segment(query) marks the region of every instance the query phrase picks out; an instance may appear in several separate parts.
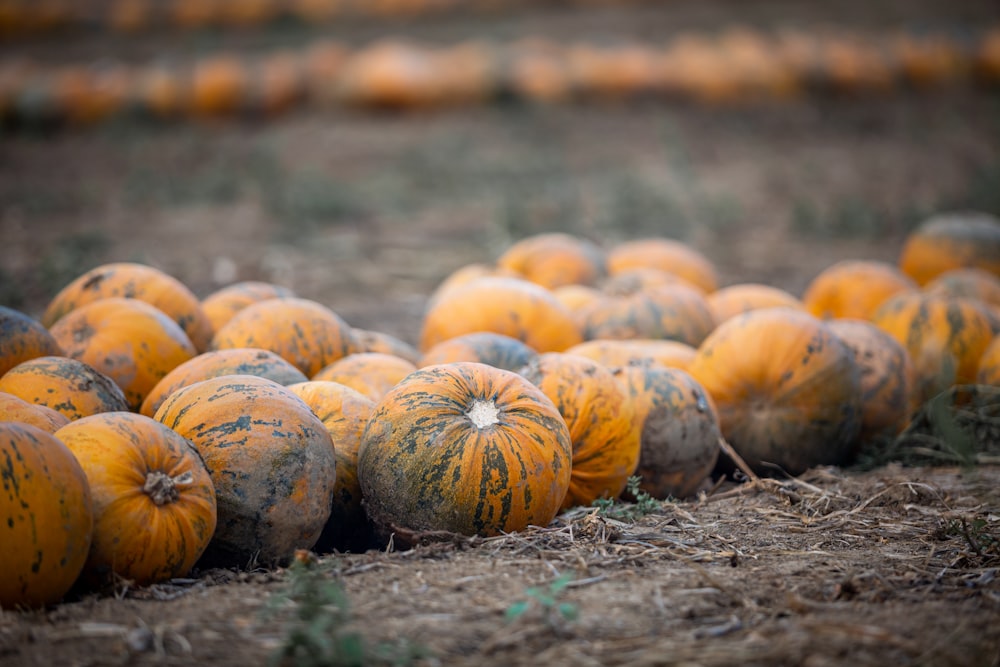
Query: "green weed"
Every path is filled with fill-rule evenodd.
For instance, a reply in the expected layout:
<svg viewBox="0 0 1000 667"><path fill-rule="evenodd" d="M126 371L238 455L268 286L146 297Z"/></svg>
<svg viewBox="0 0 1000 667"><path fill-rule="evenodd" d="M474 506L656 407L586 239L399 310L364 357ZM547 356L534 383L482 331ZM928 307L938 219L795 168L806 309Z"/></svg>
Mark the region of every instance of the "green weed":
<svg viewBox="0 0 1000 667"><path fill-rule="evenodd" d="M545 587L530 587L525 592L525 598L510 605L505 612L505 617L509 622L526 616L535 611L545 623L556 630L560 629L563 622L573 621L578 618L579 610L575 604L558 600L572 581L574 576L570 573L563 573Z"/></svg>
<svg viewBox="0 0 1000 667"><path fill-rule="evenodd" d="M625 495L634 498L634 502L624 502L611 498L600 498L593 501L592 505L598 508L601 515L620 520L633 520L660 511L662 507L662 502L640 488L641 476L632 476L627 481Z"/></svg>

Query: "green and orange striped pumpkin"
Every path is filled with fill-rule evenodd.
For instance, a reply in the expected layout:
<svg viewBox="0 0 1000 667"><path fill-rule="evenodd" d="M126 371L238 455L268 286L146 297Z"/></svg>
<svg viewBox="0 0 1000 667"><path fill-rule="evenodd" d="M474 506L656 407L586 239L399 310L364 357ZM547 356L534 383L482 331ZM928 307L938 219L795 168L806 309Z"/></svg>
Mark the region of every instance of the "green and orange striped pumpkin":
<svg viewBox="0 0 1000 667"><path fill-rule="evenodd" d="M470 361L488 364L505 370L516 371L529 363L538 353L528 345L517 339L505 335L492 332L474 332L441 341L426 351L420 361L420 367L460 361Z"/></svg>
<svg viewBox="0 0 1000 667"><path fill-rule="evenodd" d="M129 404L121 388L111 379L83 361L61 356L45 356L22 362L0 377L0 391L10 393L30 403L42 405L57 411L72 420L103 412L129 410Z"/></svg>

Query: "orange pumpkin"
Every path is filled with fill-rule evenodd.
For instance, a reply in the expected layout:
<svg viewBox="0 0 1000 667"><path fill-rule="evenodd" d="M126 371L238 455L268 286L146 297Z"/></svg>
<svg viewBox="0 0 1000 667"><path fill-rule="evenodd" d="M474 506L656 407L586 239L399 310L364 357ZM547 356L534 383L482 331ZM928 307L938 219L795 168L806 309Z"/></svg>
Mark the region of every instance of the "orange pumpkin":
<svg viewBox="0 0 1000 667"><path fill-rule="evenodd" d="M581 285L565 285L552 290L553 295L573 314L577 313L587 306L603 296L603 293L597 288Z"/></svg>
<svg viewBox="0 0 1000 667"><path fill-rule="evenodd" d="M268 299L295 297L294 292L289 288L271 283L260 281L243 281L228 285L210 294L202 299L201 304L202 309L211 326L213 333L223 326L237 313L249 305Z"/></svg>
<svg viewBox="0 0 1000 667"><path fill-rule="evenodd" d="M512 337L491 332L474 332L442 341L433 346L424 354L419 363L420 367L459 361L470 361L482 363L506 370L516 371L529 363L538 353L528 345Z"/></svg>
<svg viewBox="0 0 1000 667"><path fill-rule="evenodd" d="M417 369L415 364L394 355L374 352L351 354L336 361L321 370L311 378L312 380L337 382L355 389L373 401L377 401L389 390L405 377Z"/></svg>
<svg viewBox="0 0 1000 667"><path fill-rule="evenodd" d="M109 7L106 21L109 27L115 31L125 33L136 33L150 26L153 13L150 0L114 0Z"/></svg>
<svg viewBox="0 0 1000 667"><path fill-rule="evenodd" d="M46 406L27 402L16 395L5 392L0 392L0 422L19 422L29 424L49 433L53 433L70 421L66 416Z"/></svg>
<svg viewBox="0 0 1000 667"><path fill-rule="evenodd" d="M685 369L693 359L697 349L682 342L670 340L638 339L619 340L615 339L593 339L567 349L565 353L587 357L609 367L616 367L649 363L672 368Z"/></svg>
<svg viewBox="0 0 1000 667"><path fill-rule="evenodd" d="M567 65L574 89L580 94L590 97L617 100L650 92L654 88L657 78L657 57L653 51L642 46L625 44L608 47L597 47L586 44L571 45L566 52Z"/></svg>
<svg viewBox="0 0 1000 667"><path fill-rule="evenodd" d="M565 55L559 46L547 40L538 38L530 38L513 42L508 46L506 54L502 60L500 89L506 94L530 103L543 104L554 104L567 100L572 94L572 76Z"/></svg>
<svg viewBox="0 0 1000 667"><path fill-rule="evenodd" d="M387 39L365 47L350 55L340 75L338 94L342 102L354 106L401 110L425 108L439 103L443 92L429 50L407 42Z"/></svg>
<svg viewBox="0 0 1000 667"><path fill-rule="evenodd" d="M183 109L187 98L190 94L188 88L190 82L184 78L177 68L164 64L156 64L141 69L136 73L134 94L136 103L141 110L150 115L161 118L170 118L179 115Z"/></svg>
<svg viewBox="0 0 1000 667"><path fill-rule="evenodd" d="M506 335L520 340L539 352L560 351L581 341L580 333L570 313L547 289L523 279L499 277L485 277L471 281L462 287L447 291L429 304L423 320L419 348L425 352L438 343L457 336L478 331L489 331Z"/></svg>
<svg viewBox="0 0 1000 667"><path fill-rule="evenodd" d="M796 77L792 67L780 55L771 43L760 33L739 27L724 30L716 45L725 63L732 71L742 97L754 99L763 98L786 98L798 92L801 82Z"/></svg>
<svg viewBox="0 0 1000 667"><path fill-rule="evenodd" d="M870 322L864 320L846 319L837 319L829 321L828 326L851 350L860 373L862 412L861 440L867 440L880 435L894 436L907 424L915 405L914 392L915 372L908 353L899 342Z"/></svg>
<svg viewBox="0 0 1000 667"><path fill-rule="evenodd" d="M218 22L219 15L224 0L173 0L169 5L169 18L174 25L183 29L201 29Z"/></svg>
<svg viewBox="0 0 1000 667"><path fill-rule="evenodd" d="M0 552L0 608L39 607L56 603L68 592L81 573L91 544L94 516L90 491L84 471L70 451L53 435L31 425L13 422L0 422L0 542L4 545Z"/></svg>
<svg viewBox="0 0 1000 667"><path fill-rule="evenodd" d="M357 470L359 449L362 435L375 403L358 391L337 382L308 381L287 386L289 390L303 400L324 424L330 434L334 445L336 458L336 475L330 516L314 547L320 554L334 549L357 551L367 550L374 538L362 504L362 494Z"/></svg>
<svg viewBox="0 0 1000 667"><path fill-rule="evenodd" d="M716 405L723 435L750 466L759 472L773 471L770 465L779 466L790 474L800 474L811 466L846 463L852 454L861 425L862 410L860 376L851 351L821 320L798 310L781 307L751 311L723 322L701 345L687 371L707 390Z"/></svg>
<svg viewBox="0 0 1000 667"><path fill-rule="evenodd" d="M348 48L340 43L324 40L309 46L304 52L302 65L305 93L309 100L322 105L331 106L340 102L340 78L350 55Z"/></svg>
<svg viewBox="0 0 1000 667"><path fill-rule="evenodd" d="M419 369L396 386L376 405L363 434L358 457L358 475L368 515L383 533L402 527L413 531L446 530L463 534L494 535L548 524L556 515L566 495L570 478L572 447L568 429L555 404L538 389L518 374L473 362L458 362Z"/></svg>
<svg viewBox="0 0 1000 667"><path fill-rule="evenodd" d="M939 275L924 286L924 291L950 296L962 297L979 300L992 309L1000 308L1000 276L978 268L951 269Z"/></svg>
<svg viewBox="0 0 1000 667"><path fill-rule="evenodd" d="M301 100L305 91L304 77L299 57L294 53L280 52L257 60L252 68L252 79L249 85L247 106L253 111L270 117L286 112Z"/></svg>
<svg viewBox="0 0 1000 667"><path fill-rule="evenodd" d="M465 286L475 280L485 277L511 277L522 278L519 274L507 269L501 269L493 265L481 263L470 263L462 266L448 274L438 285L428 299L428 307L449 292Z"/></svg>
<svg viewBox="0 0 1000 667"><path fill-rule="evenodd" d="M42 324L50 328L61 318L71 311L95 301L111 297L125 297L145 302L165 313L176 322L199 351L206 350L212 335L212 327L197 297L178 280L156 268L136 263L111 263L99 266L83 274L61 289L49 303L41 320Z"/></svg>
<svg viewBox="0 0 1000 667"><path fill-rule="evenodd" d="M820 45L825 83L835 89L847 93L890 90L894 84L894 75L887 56L879 46L858 39L835 37L821 40Z"/></svg>
<svg viewBox="0 0 1000 667"><path fill-rule="evenodd" d="M804 292L802 302L810 313L823 319L838 318L870 319L877 308L889 298L900 292L917 289L916 283L896 267L884 262L865 260L844 260L828 267L815 276Z"/></svg>
<svg viewBox="0 0 1000 667"><path fill-rule="evenodd" d="M148 417L126 412L111 412L90 416L70 423L55 434L73 453L86 474L93 501L95 523L92 541L83 576L92 584L107 584L120 577L145 585L187 575L206 548L215 531L217 503L212 480L196 449L179 434Z"/></svg>
<svg viewBox="0 0 1000 667"><path fill-rule="evenodd" d="M257 302L241 310L216 332L210 347L215 350L252 347L273 351L294 365L309 378L331 363L353 352L355 347L352 329L342 318L330 309L314 301L300 298L278 298Z"/></svg>
<svg viewBox="0 0 1000 667"><path fill-rule="evenodd" d="M639 290L631 294L605 297L584 308L577 316L584 339L669 339L696 346L714 329L715 323L704 296L696 289L677 284Z"/></svg>
<svg viewBox="0 0 1000 667"><path fill-rule="evenodd" d="M990 344L984 351L979 361L976 382L980 384L1000 386L1000 335L997 335Z"/></svg>
<svg viewBox="0 0 1000 667"><path fill-rule="evenodd" d="M950 297L917 291L901 293L887 301L877 310L872 319L874 324L888 333L906 349L914 366L916 378L914 389L917 401L921 404L955 384L967 384L975 381L979 360L993 336L990 318L978 302L958 297Z"/></svg>
<svg viewBox="0 0 1000 667"><path fill-rule="evenodd" d="M24 361L43 356L63 356L63 351L46 327L29 315L8 307L0 306L0 376Z"/></svg>
<svg viewBox="0 0 1000 667"><path fill-rule="evenodd" d="M682 498L692 495L711 473L719 457L721 433L716 413L709 396L699 383L682 370L649 364L634 364L619 368L618 377L625 384L635 409L635 421L641 426L639 463L636 472L640 479L639 488L658 499L671 497Z"/></svg>
<svg viewBox="0 0 1000 667"><path fill-rule="evenodd" d="M285 386L309 380L304 374L289 362L271 351L253 348L234 348L230 349L210 351L196 356L180 364L164 376L148 393L139 410L141 414L152 417L166 398L179 389L204 380L225 375L250 375L266 378Z"/></svg>
<svg viewBox="0 0 1000 667"><path fill-rule="evenodd" d="M526 279L550 289L571 284L594 285L605 275L604 256L603 251L590 241L563 233L545 233L527 237L513 244L497 258L496 264L498 268L508 270L520 275Z"/></svg>
<svg viewBox="0 0 1000 667"><path fill-rule="evenodd" d="M452 105L482 102L491 97L495 92L496 68L498 60L495 50L491 45L478 41L465 41L452 46L438 49L432 55L435 70L438 74L442 103Z"/></svg>
<svg viewBox="0 0 1000 667"><path fill-rule="evenodd" d="M231 375L208 379L180 389L169 396L154 417L186 438L198 449L209 471L217 494L218 520L215 534L203 556L203 563L224 567L245 566L254 559L265 565L285 561L298 549L312 549L329 517L336 473L334 448L329 432L312 410L290 390L268 379L242 375Z"/></svg>
<svg viewBox="0 0 1000 667"><path fill-rule="evenodd" d="M578 505L588 505L600 498L616 498L624 491L629 477L635 472L640 452L640 435L633 405L628 394L609 369L585 357L559 353L547 353L538 356L519 373L540 388L554 403L568 426L572 445L572 469L568 491L562 505L563 510Z"/></svg>
<svg viewBox="0 0 1000 667"><path fill-rule="evenodd" d="M706 38L697 35L683 34L673 40L661 55L659 85L666 93L708 104L724 104L739 100L744 92L737 68L733 67L727 54Z"/></svg>
<svg viewBox="0 0 1000 667"><path fill-rule="evenodd" d="M103 412L129 410L129 404L121 388L110 378L83 361L61 356L45 356L22 362L0 377L0 390L17 396L30 403L42 405L55 410L72 420Z"/></svg>
<svg viewBox="0 0 1000 667"><path fill-rule="evenodd" d="M707 293L716 291L718 283L717 272L713 264L703 255L686 244L672 239L662 238L650 238L624 242L614 247L608 252L607 263L609 275L614 276L626 270L641 267L655 268L675 275L692 283Z"/></svg>
<svg viewBox="0 0 1000 667"><path fill-rule="evenodd" d="M733 317L752 310L771 307L786 307L796 309L806 309L801 301L787 291L767 285L754 283L742 283L728 286L720 289L706 296L706 302L715 322L719 324Z"/></svg>
<svg viewBox="0 0 1000 667"><path fill-rule="evenodd" d="M1000 220L990 214L973 212L940 213L926 220L907 236L898 261L901 270L921 285L926 284L941 274L952 269L965 268L979 268L1000 277Z"/></svg>
<svg viewBox="0 0 1000 667"><path fill-rule="evenodd" d="M909 34L900 34L890 42L890 46L908 82L916 86L925 87L943 84L953 81L963 74L965 58L953 42L939 35L935 36L920 37Z"/></svg>
<svg viewBox="0 0 1000 667"><path fill-rule="evenodd" d="M603 281L600 286L602 293L613 295L623 295L632 294L638 291L652 287L681 284L695 289L704 294L705 290L698 285L666 270L639 266L641 267L627 268L623 269Z"/></svg>
<svg viewBox="0 0 1000 667"><path fill-rule="evenodd" d="M226 55L220 55L199 60L194 63L191 73L190 87L188 91L187 109L192 115L200 117L213 117L226 116L237 112L242 106L246 98L249 85L249 77L248 70L238 57Z"/></svg>
<svg viewBox="0 0 1000 667"><path fill-rule="evenodd" d="M355 348L357 352L378 352L394 355L417 365L421 355L412 345L392 335L379 331L355 328L352 331L355 342Z"/></svg>
<svg viewBox="0 0 1000 667"><path fill-rule="evenodd" d="M219 20L222 25L237 27L249 27L262 25L274 19L280 12L284 3L277 0L236 0L238 1L221 2L219 9Z"/></svg>
<svg viewBox="0 0 1000 667"><path fill-rule="evenodd" d="M975 71L982 79L988 82L1000 81L1000 28L993 28L985 33L980 40L974 57Z"/></svg>
<svg viewBox="0 0 1000 667"><path fill-rule="evenodd" d="M164 313L148 303L134 299L112 297L90 302L71 311L57 321L49 331L65 351L66 356L85 362L112 379L120 386L132 410L137 412L146 396L163 377L177 366L195 356L197 352L182 329Z"/></svg>

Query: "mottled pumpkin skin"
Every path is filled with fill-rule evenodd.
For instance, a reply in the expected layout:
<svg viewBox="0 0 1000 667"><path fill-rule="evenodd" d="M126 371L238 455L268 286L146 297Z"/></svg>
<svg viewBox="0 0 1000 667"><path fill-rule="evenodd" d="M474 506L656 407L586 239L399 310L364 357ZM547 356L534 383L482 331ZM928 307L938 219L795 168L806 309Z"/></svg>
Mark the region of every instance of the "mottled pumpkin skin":
<svg viewBox="0 0 1000 667"><path fill-rule="evenodd" d="M355 351L359 353L366 352L379 352L387 354L392 354L406 360L415 365L419 365L420 352L410 344L396 337L384 332L355 328L353 330L353 337L355 341Z"/></svg>
<svg viewBox="0 0 1000 667"><path fill-rule="evenodd" d="M309 380L300 370L272 351L255 348L235 348L230 349L209 351L196 356L179 365L164 376L147 395L140 408L140 414L152 417L165 399L176 390L206 379L228 375L251 375L270 379L282 385L289 385Z"/></svg>
<svg viewBox="0 0 1000 667"><path fill-rule="evenodd" d="M851 350L860 373L862 408L861 440L867 440L879 435L895 435L906 425L912 412L916 408L914 390L916 376L909 354L901 344L887 333L868 321L851 319L836 319L829 322L828 326Z"/></svg>
<svg viewBox="0 0 1000 667"><path fill-rule="evenodd" d="M957 297L950 297L922 292L906 292L891 298L873 316L872 322L899 342L908 352L916 375L914 391L917 402L922 403L955 384L974 383L980 358L993 337L991 321L980 302Z"/></svg>
<svg viewBox="0 0 1000 667"><path fill-rule="evenodd" d="M832 265L819 273L807 286L802 299L804 305L811 314L822 319L847 318L869 320L882 303L900 292L916 290L918 286L912 279L893 265L883 262L863 260L845 260Z"/></svg>
<svg viewBox="0 0 1000 667"><path fill-rule="evenodd" d="M67 356L87 363L116 382L121 388L132 411L138 411L149 392L168 372L197 355L197 351L182 329L163 312L145 302L134 299L111 297L85 304L68 313L52 326L51 332Z"/></svg>
<svg viewBox="0 0 1000 667"><path fill-rule="evenodd" d="M308 377L312 377L323 368L356 350L352 328L338 315L330 309L314 301L298 298L280 298L266 300L247 306L216 332L211 344L211 349L260 348L274 352L294 365Z"/></svg>
<svg viewBox="0 0 1000 667"><path fill-rule="evenodd" d="M522 278L516 272L506 269L501 269L494 265L482 263L471 263L460 267L451 272L442 280L431 294L428 300L428 307L444 295L450 292L463 287L475 280L486 277L497 277Z"/></svg>
<svg viewBox="0 0 1000 667"><path fill-rule="evenodd" d="M611 368L639 364L650 363L667 367L683 369L689 365L696 353L696 348L678 341L647 339L618 340L614 339L596 339L581 343L566 350L566 354L574 354L589 358Z"/></svg>
<svg viewBox="0 0 1000 667"><path fill-rule="evenodd" d="M422 324L419 348L425 352L438 343L457 336L480 331L489 331L506 335L520 340L539 352L560 351L582 341L580 333L570 313L547 289L526 280L500 277L485 277L471 281L462 287L446 292L430 303Z"/></svg>
<svg viewBox="0 0 1000 667"><path fill-rule="evenodd" d="M671 285L682 284L697 290L703 294L707 293L703 287L696 283L663 269L644 266L638 266L620 270L601 282L600 289L602 293L613 295L628 295L647 288Z"/></svg>
<svg viewBox="0 0 1000 667"><path fill-rule="evenodd" d="M35 358L20 364L0 377L0 390L17 396L30 403L42 405L57 411L72 420L103 412L129 410L129 404L122 390L113 380L86 363L69 357L49 356Z"/></svg>
<svg viewBox="0 0 1000 667"><path fill-rule="evenodd" d="M55 436L31 425L13 422L0 422L0 543L4 547L0 551L0 608L39 607L56 603L68 592L81 573L90 548L94 522L93 506L86 475L72 453Z"/></svg>
<svg viewBox="0 0 1000 667"><path fill-rule="evenodd" d="M968 212L955 212L935 215L924 222L907 237L898 260L900 269L922 286L946 271L961 268L979 268L1000 277L1000 219L986 213Z"/></svg>
<svg viewBox="0 0 1000 667"><path fill-rule="evenodd" d="M145 585L187 575L210 542L216 527L216 498L212 480L197 450L179 434L151 418L129 412L111 412L90 416L70 423L55 434L73 453L86 474L93 501L95 523L92 543L83 576L93 584L109 584L118 576Z"/></svg>
<svg viewBox="0 0 1000 667"><path fill-rule="evenodd" d="M0 422L19 422L29 424L49 433L53 433L70 421L66 416L46 406L27 402L19 397L9 393L0 391Z"/></svg>
<svg viewBox="0 0 1000 667"><path fill-rule="evenodd" d="M155 419L178 432L196 446L210 472L216 491L218 514L216 533L200 562L221 567L246 566L253 558L265 565L285 561L298 549L312 549L329 517L336 476L334 448L328 430L307 405L292 392L273 381L254 376L232 375L205 380L181 389L170 395L157 411Z"/></svg>
<svg viewBox="0 0 1000 667"><path fill-rule="evenodd" d="M706 297L706 301L714 320L718 324L736 316L752 310L771 307L786 307L796 309L805 309L803 303L793 295L784 290L767 285L754 283L742 283L721 288Z"/></svg>
<svg viewBox="0 0 1000 667"><path fill-rule="evenodd" d="M213 328L197 297L181 282L160 270L146 265L131 263L112 263L97 267L83 274L64 287L49 303L41 320L42 324L50 328L61 318L71 311L97 300L112 297L132 298L148 303L165 313L180 326L198 351L206 350L211 339Z"/></svg>
<svg viewBox="0 0 1000 667"><path fill-rule="evenodd" d="M496 260L497 267L510 270L530 281L550 289L566 285L596 285L606 274L604 251L591 242L565 233L544 233L523 238L507 248Z"/></svg>
<svg viewBox="0 0 1000 667"><path fill-rule="evenodd" d="M332 363L313 376L312 380L337 382L355 389L373 401L377 401L389 390L409 374L418 369L416 365L395 355L371 352L352 354Z"/></svg>
<svg viewBox="0 0 1000 667"><path fill-rule="evenodd" d="M422 357L419 365L423 367L432 365L462 361L470 361L482 363L506 370L516 371L529 363L539 353L520 340L505 335L489 332L477 332L456 337L438 343L429 349Z"/></svg>
<svg viewBox="0 0 1000 667"><path fill-rule="evenodd" d="M358 474L368 515L386 535L398 527L416 531L445 530L463 534L491 535L521 530L530 525L548 525L558 512L569 487L572 451L569 429L552 401L520 375L475 362L458 362L423 368L407 377L376 405L363 434L358 457Z"/></svg>
<svg viewBox="0 0 1000 667"><path fill-rule="evenodd" d="M609 296L582 310L578 315L583 335L586 340L601 339L669 339L696 346L714 329L715 323L704 296L694 289L680 284L643 289L630 295Z"/></svg>
<svg viewBox="0 0 1000 667"><path fill-rule="evenodd" d="M719 457L721 433L717 414L705 389L687 373L678 369L645 364L634 364L620 368L618 375L627 388L636 411L635 420L641 427L641 451L636 473L640 478L640 488L659 500L671 497L682 498L692 495L711 473Z"/></svg>
<svg viewBox="0 0 1000 667"><path fill-rule="evenodd" d="M978 268L966 268L962 269L952 269L941 274L924 286L924 291L950 296L961 297L980 300L993 309L1000 309L1000 276Z"/></svg>
<svg viewBox="0 0 1000 667"><path fill-rule="evenodd" d="M624 242L612 248L607 254L607 266L609 274L613 276L629 269L643 267L658 269L674 274L692 283L708 293L715 291L718 286L718 276L714 265L703 255L686 244L672 239L662 238L649 238Z"/></svg>
<svg viewBox="0 0 1000 667"><path fill-rule="evenodd" d="M640 456L640 434L632 402L627 392L609 369L587 358L563 353L548 353L540 355L519 373L540 388L554 403L568 426L572 445L572 467L569 490L562 504L563 510L578 505L589 505L598 498L616 498L625 489L628 479L635 471Z"/></svg>
<svg viewBox="0 0 1000 667"><path fill-rule="evenodd" d="M979 361L976 382L980 384L1000 386L1000 336L995 336L993 340L985 350Z"/></svg>
<svg viewBox="0 0 1000 667"><path fill-rule="evenodd" d="M565 285L552 290L553 295L572 313L576 313L603 296L603 294L599 288L582 285Z"/></svg>
<svg viewBox="0 0 1000 667"><path fill-rule="evenodd" d="M222 288L204 297L201 302L201 306L211 326L212 334L217 331L237 313L246 307L260 301L275 298L289 298L295 296L294 292L289 288L271 283L260 281L241 281Z"/></svg>
<svg viewBox="0 0 1000 667"><path fill-rule="evenodd" d="M336 454L336 475L330 516L314 547L315 551L322 553L334 550L359 552L367 549L374 541L372 528L362 505L362 494L358 474L358 452L363 432L376 403L351 387L335 382L321 381L308 381L286 387L305 402L321 420L331 436Z"/></svg>
<svg viewBox="0 0 1000 667"><path fill-rule="evenodd" d="M0 376L21 362L44 356L63 356L63 351L46 327L26 314L11 308L0 306Z"/></svg>
<svg viewBox="0 0 1000 667"><path fill-rule="evenodd" d="M818 318L793 309L770 308L748 312L722 323L704 342L687 370L703 387L715 402L723 435L748 464L760 473L773 472L765 463L775 464L791 474L800 474L812 466L844 463L849 460L860 431L862 410L860 377L850 349Z"/></svg>

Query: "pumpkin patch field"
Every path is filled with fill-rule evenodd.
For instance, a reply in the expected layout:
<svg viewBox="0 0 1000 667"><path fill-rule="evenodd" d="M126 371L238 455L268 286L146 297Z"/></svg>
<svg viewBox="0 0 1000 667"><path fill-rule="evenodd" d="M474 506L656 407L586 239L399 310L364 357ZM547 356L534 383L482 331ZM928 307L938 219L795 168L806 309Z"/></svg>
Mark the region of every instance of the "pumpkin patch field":
<svg viewBox="0 0 1000 667"><path fill-rule="evenodd" d="M1000 9L991 0L899 0L811 3L776 0L92 0L81 2L0 0L0 663L3 667L147 665L295 666L578 665L997 666L1000 662Z"/></svg>

